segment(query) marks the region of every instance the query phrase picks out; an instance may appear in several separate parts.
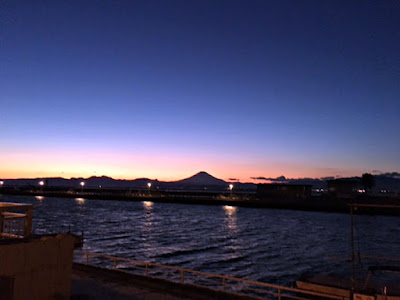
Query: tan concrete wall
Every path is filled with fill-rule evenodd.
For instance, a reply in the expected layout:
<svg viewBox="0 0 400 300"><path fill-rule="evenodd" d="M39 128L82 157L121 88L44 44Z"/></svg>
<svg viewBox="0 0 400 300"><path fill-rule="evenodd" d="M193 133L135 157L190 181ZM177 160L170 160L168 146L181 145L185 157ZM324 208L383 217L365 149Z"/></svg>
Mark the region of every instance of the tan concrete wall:
<svg viewBox="0 0 400 300"><path fill-rule="evenodd" d="M6 245L0 245L0 276L9 276L15 278L14 285L14 299L18 300L33 299L31 300L54 299L58 296L56 299L69 299L70 292L72 265L72 260L74 244L73 236L61 234L55 237L47 237L39 239L33 239L25 243L21 243Z"/></svg>

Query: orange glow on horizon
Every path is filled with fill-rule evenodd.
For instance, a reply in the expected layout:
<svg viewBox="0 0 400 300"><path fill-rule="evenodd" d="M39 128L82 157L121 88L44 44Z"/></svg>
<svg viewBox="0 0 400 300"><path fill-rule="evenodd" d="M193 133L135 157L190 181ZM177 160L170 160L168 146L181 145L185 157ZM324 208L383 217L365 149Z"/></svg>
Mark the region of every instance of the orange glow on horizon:
<svg viewBox="0 0 400 300"><path fill-rule="evenodd" d="M228 181L233 178L241 182L261 183L266 181L252 179L252 177L260 177L275 178L283 175L287 178L318 178L337 175L346 176L359 176L368 170L344 167L335 169L323 168L316 166L291 162L282 162L266 159L260 163L251 159L235 159L228 157L203 156L199 157L194 154L163 154L123 153L101 152L91 153L87 151L80 152L54 151L9 151L5 152L0 150L0 179L55 177L70 178L86 178L94 176L107 176L116 179L131 180L141 178L157 179L161 181L177 181L192 176L201 171L205 171L215 177Z"/></svg>

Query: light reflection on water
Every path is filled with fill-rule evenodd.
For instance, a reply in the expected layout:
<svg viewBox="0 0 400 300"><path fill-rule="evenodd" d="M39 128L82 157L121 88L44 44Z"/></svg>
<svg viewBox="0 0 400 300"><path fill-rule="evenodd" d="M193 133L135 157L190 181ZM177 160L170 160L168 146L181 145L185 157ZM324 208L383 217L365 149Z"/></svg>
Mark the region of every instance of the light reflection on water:
<svg viewBox="0 0 400 300"><path fill-rule="evenodd" d="M151 242L153 235L152 233L153 229L154 218L153 205L154 203L150 201L143 201L144 213L142 217L143 219L141 223L142 238L144 242L144 248L149 248L153 246L155 246Z"/></svg>
<svg viewBox="0 0 400 300"><path fill-rule="evenodd" d="M233 231L237 229L236 223L237 221L236 213L238 209L238 207L225 205L223 208L226 214L226 222L229 229Z"/></svg>
<svg viewBox="0 0 400 300"><path fill-rule="evenodd" d="M330 272L339 272L350 269L350 265L328 259L329 256L337 256L348 257L350 248L349 235L349 215L341 214L265 209L240 208L232 206L211 206L144 202L130 202L64 198L50 198L38 199L34 197L0 195L0 201L33 203L35 207L34 214L34 228L37 233L67 230L70 225L73 232L79 233L83 230L85 234L84 250L198 270L275 283L288 284L307 271ZM370 216L358 216L357 221L361 253L397 257L400 252L400 222L398 217Z"/></svg>
<svg viewBox="0 0 400 300"><path fill-rule="evenodd" d="M144 215L143 226L145 229L145 231L148 231L153 225L154 220L154 216L153 207L154 203L150 201L143 201L143 206L145 210Z"/></svg>
<svg viewBox="0 0 400 300"><path fill-rule="evenodd" d="M85 203L85 199L83 198L75 198L75 201L79 204L84 204Z"/></svg>
<svg viewBox="0 0 400 300"><path fill-rule="evenodd" d="M146 209L150 210L153 206L154 203L151 201L143 201L143 203L142 201L143 205L145 208Z"/></svg>

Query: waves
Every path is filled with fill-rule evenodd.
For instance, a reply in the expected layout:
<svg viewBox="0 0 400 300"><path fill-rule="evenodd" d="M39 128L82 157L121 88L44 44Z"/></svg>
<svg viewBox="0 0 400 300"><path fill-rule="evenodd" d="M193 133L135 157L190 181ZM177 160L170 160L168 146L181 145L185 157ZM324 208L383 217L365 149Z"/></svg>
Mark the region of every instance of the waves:
<svg viewBox="0 0 400 300"><path fill-rule="evenodd" d="M347 215L315 212L227 207L221 206L186 205L163 203L151 203L107 201L95 200L78 203L72 199L52 198L45 198L39 201L33 197L3 196L2 201L17 202L26 202L35 204L34 227L40 228L40 232L49 231L65 231L69 226L73 232L85 231L85 250L157 263L173 265L185 268L280 284L289 284L306 272L342 272L346 263L331 261L327 257L336 255L349 256L349 219ZM381 254L382 249L390 256L400 253L399 233L400 229L398 218L361 216L356 222L361 229L357 231L360 250L370 251L364 254Z"/></svg>

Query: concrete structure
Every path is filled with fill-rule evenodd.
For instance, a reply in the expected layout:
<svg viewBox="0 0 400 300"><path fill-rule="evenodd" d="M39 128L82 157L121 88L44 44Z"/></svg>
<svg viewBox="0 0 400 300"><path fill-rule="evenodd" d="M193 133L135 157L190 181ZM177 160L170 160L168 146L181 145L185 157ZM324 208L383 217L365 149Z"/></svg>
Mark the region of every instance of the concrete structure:
<svg viewBox="0 0 400 300"><path fill-rule="evenodd" d="M0 241L0 292L2 300L49 299L69 299L71 286L72 258L74 246L74 239L71 235L65 234L56 236L22 239L10 239Z"/></svg>
<svg viewBox="0 0 400 300"><path fill-rule="evenodd" d="M13 203L0 203L0 300L21 300L30 299L34 300L51 299L70 299L72 263L74 246L76 241L75 237L69 234L63 234L48 236L38 236L32 235L32 221L33 209L32 205Z"/></svg>

